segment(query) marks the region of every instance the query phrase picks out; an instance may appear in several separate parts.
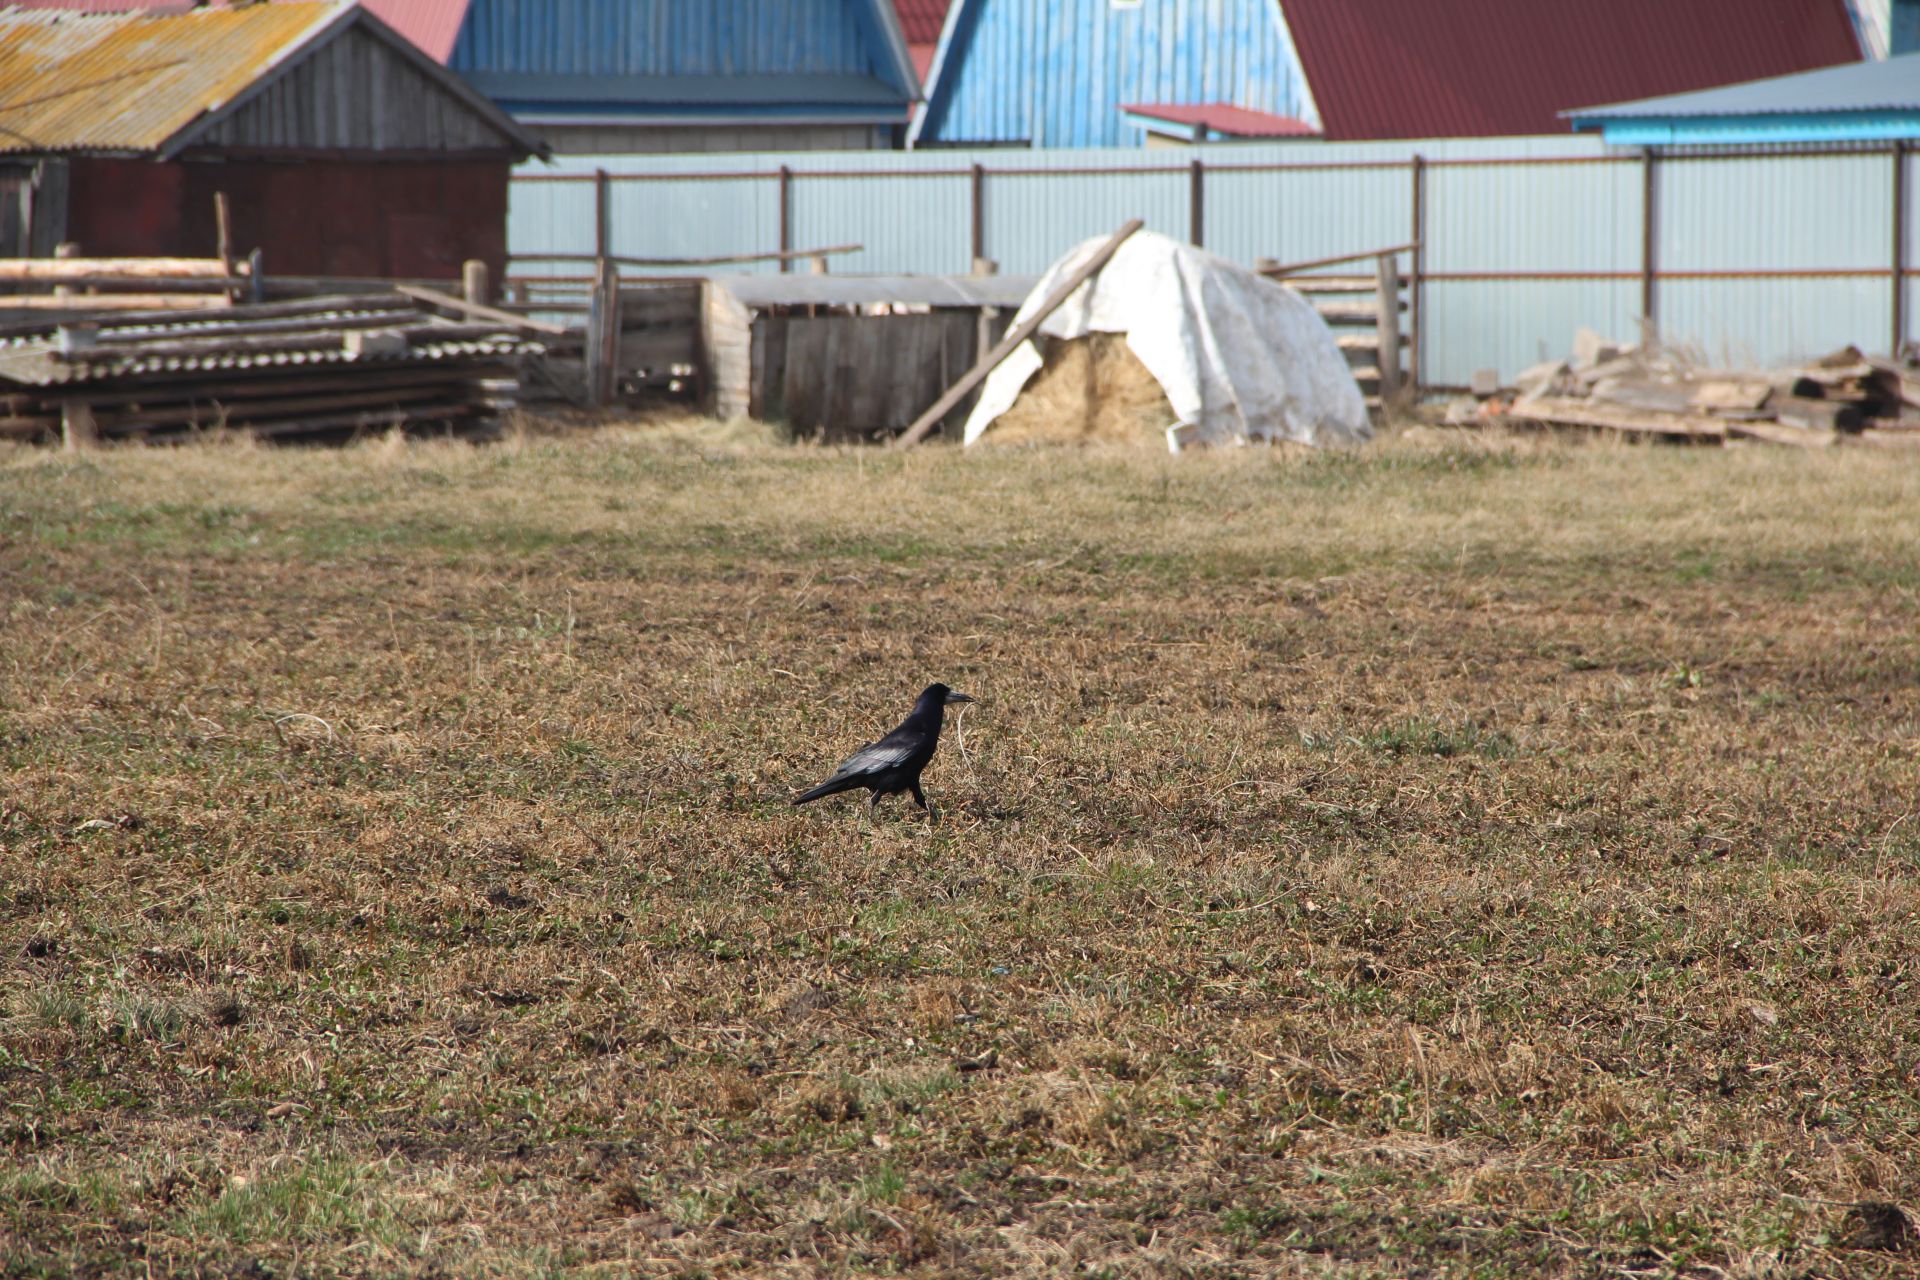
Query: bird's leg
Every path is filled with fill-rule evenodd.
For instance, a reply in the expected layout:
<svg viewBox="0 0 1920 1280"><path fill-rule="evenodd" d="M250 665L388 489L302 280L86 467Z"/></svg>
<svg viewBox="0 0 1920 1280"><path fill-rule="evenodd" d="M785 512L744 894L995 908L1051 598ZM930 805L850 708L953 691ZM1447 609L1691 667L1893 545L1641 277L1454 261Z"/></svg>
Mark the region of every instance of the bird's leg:
<svg viewBox="0 0 1920 1280"><path fill-rule="evenodd" d="M865 810L867 822L870 830L877 830L875 815L875 808L881 793L877 791L870 791Z"/></svg>
<svg viewBox="0 0 1920 1280"><path fill-rule="evenodd" d="M936 814L927 801L917 778L910 781L909 785L912 797L916 803L927 815L930 823L936 820Z"/></svg>

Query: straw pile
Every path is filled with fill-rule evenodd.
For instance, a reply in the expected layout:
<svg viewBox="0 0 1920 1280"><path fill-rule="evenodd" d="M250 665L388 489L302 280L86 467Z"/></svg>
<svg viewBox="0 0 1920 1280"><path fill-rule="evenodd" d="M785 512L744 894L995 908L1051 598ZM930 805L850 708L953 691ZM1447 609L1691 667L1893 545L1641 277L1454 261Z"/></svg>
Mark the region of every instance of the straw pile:
<svg viewBox="0 0 1920 1280"><path fill-rule="evenodd" d="M1159 384L1129 348L1123 335L1097 333L1070 340L1047 337L1038 339L1044 362L1012 407L991 425L981 443L1114 443L1166 449L1165 429L1177 420Z"/></svg>

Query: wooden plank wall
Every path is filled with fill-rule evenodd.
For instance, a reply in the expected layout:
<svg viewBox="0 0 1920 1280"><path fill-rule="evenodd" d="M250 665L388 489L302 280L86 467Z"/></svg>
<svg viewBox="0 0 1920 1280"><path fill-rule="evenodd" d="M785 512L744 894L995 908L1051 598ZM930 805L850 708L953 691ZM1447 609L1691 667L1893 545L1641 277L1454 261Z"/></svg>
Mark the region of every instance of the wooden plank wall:
<svg viewBox="0 0 1920 1280"><path fill-rule="evenodd" d="M660 284L621 287L622 330L618 359L619 370L623 375L641 371L663 373L676 364L697 367L703 363L700 357L700 326L703 287L700 281L683 284Z"/></svg>
<svg viewBox="0 0 1920 1280"><path fill-rule="evenodd" d="M760 314L752 318L748 414L757 419L784 422L795 436L821 435L828 441L862 440L900 432L972 366L977 356L978 316L974 310L944 309L925 313L887 316L831 315L810 317ZM942 421L945 431L957 432L972 404L971 396ZM1002 318L991 335L995 340L1006 322Z"/></svg>
<svg viewBox="0 0 1920 1280"><path fill-rule="evenodd" d="M431 151L499 153L514 150L514 143L468 104L361 28L339 35L277 78L268 77L268 83L245 105L194 142L197 147Z"/></svg>

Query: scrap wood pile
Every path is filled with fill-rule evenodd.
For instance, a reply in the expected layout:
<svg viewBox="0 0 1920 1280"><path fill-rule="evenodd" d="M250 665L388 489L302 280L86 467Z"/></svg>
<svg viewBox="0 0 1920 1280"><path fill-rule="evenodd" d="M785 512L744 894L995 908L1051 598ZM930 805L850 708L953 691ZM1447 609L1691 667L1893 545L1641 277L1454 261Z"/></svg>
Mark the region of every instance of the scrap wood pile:
<svg viewBox="0 0 1920 1280"><path fill-rule="evenodd" d="M1620 346L1582 329L1572 359L1534 366L1521 374L1510 389L1480 383L1476 401L1458 402L1446 416L1452 425L1491 422L1546 428L1572 428L1648 439L1713 444L1748 441L1815 449L1841 443L1920 448L1920 353L1910 344L1898 359L1866 356L1850 346L1805 366L1764 370L1711 369L1681 350L1657 345Z"/></svg>
<svg viewBox="0 0 1920 1280"><path fill-rule="evenodd" d="M0 437L32 439L60 435L76 445L98 437L167 439L206 429L237 428L264 437L334 437L394 426L472 425L516 402L521 362L541 349L518 318L420 288L198 310L115 311L57 321L45 318L0 324Z"/></svg>

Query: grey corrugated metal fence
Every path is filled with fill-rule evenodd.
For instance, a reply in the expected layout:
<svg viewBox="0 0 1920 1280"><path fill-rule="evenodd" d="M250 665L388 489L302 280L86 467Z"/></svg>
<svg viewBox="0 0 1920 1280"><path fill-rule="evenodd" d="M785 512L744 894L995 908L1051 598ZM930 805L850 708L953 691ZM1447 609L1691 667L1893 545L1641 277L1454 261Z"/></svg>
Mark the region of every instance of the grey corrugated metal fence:
<svg viewBox="0 0 1920 1280"><path fill-rule="evenodd" d="M538 274L540 253L605 253L644 258L695 257L860 242L863 252L835 260L834 270L861 273L960 273L985 256L1010 273L1038 273L1073 244L1134 217L1236 261L1313 259L1412 241L1424 246L1413 262L1418 376L1425 386L1461 386L1481 367L1509 374L1565 352L1577 326L1631 339L1646 316L1668 341L1689 343L1707 360L1731 365L1786 362L1852 343L1881 350L1905 337L1913 287L1911 153L1905 146L1647 154L1612 152L1585 137L1064 152L997 150L568 158L556 167L527 166L513 181L509 245L519 274Z"/></svg>

